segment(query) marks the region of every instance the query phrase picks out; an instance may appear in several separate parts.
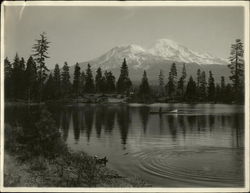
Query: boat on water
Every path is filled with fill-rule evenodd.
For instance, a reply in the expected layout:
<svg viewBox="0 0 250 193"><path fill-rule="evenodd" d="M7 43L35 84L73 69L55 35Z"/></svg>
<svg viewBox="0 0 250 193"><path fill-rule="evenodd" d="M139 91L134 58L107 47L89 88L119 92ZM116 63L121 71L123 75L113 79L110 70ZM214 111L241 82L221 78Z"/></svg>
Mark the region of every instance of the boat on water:
<svg viewBox="0 0 250 193"><path fill-rule="evenodd" d="M170 111L170 113L178 113L178 109L173 109L175 110Z"/></svg>
<svg viewBox="0 0 250 193"><path fill-rule="evenodd" d="M169 111L161 111L161 109L158 111L153 111L148 113L153 114L165 114L174 113L178 113L178 109L176 109Z"/></svg>

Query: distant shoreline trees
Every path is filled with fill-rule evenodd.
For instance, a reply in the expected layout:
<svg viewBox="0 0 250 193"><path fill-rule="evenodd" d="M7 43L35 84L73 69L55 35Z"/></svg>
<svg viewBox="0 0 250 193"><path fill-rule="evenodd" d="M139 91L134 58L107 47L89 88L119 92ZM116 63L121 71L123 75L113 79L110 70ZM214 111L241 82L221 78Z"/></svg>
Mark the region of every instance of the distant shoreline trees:
<svg viewBox="0 0 250 193"><path fill-rule="evenodd" d="M213 72L209 71L208 77L205 71L197 70L197 77L189 77L187 80L187 74L185 64L183 64L179 79L175 62L172 65L167 80L165 84L163 70L160 70L158 78L159 82L156 86L150 85L146 71L143 72L141 82L139 86L133 85L129 77L129 69L125 57L123 60L120 71L120 75L117 81L115 77L111 71L103 71L101 67L97 69L94 77L90 63L85 70L80 67L78 63L75 64L73 81L71 82L69 67L66 61L61 69L57 63L50 75L44 59L49 58L48 53L49 43L44 32L33 47L35 54L29 57L27 62L16 54L13 63L6 57L4 61L5 77L5 96L6 100L24 100L30 102L39 102L49 100L57 100L74 99L89 94L99 93L104 94L115 94L126 95L130 101L139 102L191 102L234 103L244 103L244 62L243 58L244 54L243 47L243 43L238 39L232 44L230 56L230 63L228 66L231 71L230 79L233 83L226 83L223 75L219 84L214 82Z"/></svg>

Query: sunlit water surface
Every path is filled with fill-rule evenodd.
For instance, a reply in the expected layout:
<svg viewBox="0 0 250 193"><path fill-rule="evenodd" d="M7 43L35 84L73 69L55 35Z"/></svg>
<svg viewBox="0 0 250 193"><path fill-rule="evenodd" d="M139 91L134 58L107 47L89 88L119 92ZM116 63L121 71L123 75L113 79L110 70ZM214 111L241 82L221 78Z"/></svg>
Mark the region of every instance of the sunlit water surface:
<svg viewBox="0 0 250 193"><path fill-rule="evenodd" d="M121 105L99 105L90 104L84 105L50 108L65 141L70 149L77 152L84 151L91 155L96 155L100 157L108 156L108 167L118 171L122 176L138 176L153 186L158 187L235 187L244 185L244 110L243 106L231 105L209 104L199 104L195 105L183 104L161 104L141 105L137 104ZM21 118L25 111L10 108L6 110L6 122ZM164 113L160 115L152 112L158 112L160 107Z"/></svg>

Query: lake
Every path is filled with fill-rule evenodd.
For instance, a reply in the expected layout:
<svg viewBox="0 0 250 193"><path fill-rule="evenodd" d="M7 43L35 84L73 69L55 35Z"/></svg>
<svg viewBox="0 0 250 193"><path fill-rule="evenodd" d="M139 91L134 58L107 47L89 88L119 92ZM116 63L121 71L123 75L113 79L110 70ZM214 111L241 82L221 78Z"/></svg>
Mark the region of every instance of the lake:
<svg viewBox="0 0 250 193"><path fill-rule="evenodd" d="M49 109L51 111L64 140L70 149L77 152L83 151L93 156L96 155L100 157L108 156L108 160L107 166L117 171L123 176L138 176L154 187L239 187L244 186L244 106L235 105L213 104L153 104L149 105L131 104L114 105L108 104L104 105L94 104L84 104L76 106L68 106L60 107L50 106ZM35 107L31 108L28 114L27 107L7 107L5 110L5 122L11 125L16 124L20 124L25 127L31 127L33 126L37 111ZM160 107L163 113L161 114L153 112L159 112Z"/></svg>

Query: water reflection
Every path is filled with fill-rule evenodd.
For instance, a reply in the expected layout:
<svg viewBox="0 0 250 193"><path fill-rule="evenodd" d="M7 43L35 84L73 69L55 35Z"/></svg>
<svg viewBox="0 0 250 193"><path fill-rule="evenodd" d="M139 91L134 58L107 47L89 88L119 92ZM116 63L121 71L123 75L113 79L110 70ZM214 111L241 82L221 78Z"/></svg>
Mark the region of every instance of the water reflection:
<svg viewBox="0 0 250 193"><path fill-rule="evenodd" d="M63 138L66 142L68 138L70 129L73 129L73 135L76 144L81 139L81 135L86 135L88 141L91 141L91 135L94 127L96 135L99 138L106 135L111 135L116 123L119 129L121 144L126 147L128 137L132 118L134 123L140 122L141 127L137 128L137 132L147 133L147 129L150 129L149 135L152 134L161 136L166 135L170 135L172 140L176 141L181 134L185 140L187 133L192 134L201 135L205 132L213 133L224 132L226 130L230 130L232 138L231 142L232 146L241 147L243 146L244 132L244 114L239 113L227 114L221 114L215 115L211 114L199 115L189 114L185 115L181 114L159 115L150 114L150 106L144 106L136 108L131 108L126 105L116 106L94 105L85 105L87 106L62 108L50 108L54 119L56 120L56 125L61 129ZM38 118L37 108L35 107L30 108L22 107L10 107L5 109L5 122L11 125L20 125L24 127L34 127L34 123ZM169 107L170 110L173 107Z"/></svg>
<svg viewBox="0 0 250 193"><path fill-rule="evenodd" d="M62 109L61 114L61 126L63 133L63 139L66 141L68 137L70 123L71 117L71 109ZM60 128L60 125L59 126Z"/></svg>
<svg viewBox="0 0 250 193"><path fill-rule="evenodd" d="M105 114L104 112L105 117L104 115L105 132L109 133L110 134L111 134L114 128L115 120L115 109L113 108L107 108Z"/></svg>
<svg viewBox="0 0 250 193"><path fill-rule="evenodd" d="M86 129L87 140L90 141L90 137L92 132L93 123L94 119L94 109L91 105L87 105L84 112L85 119Z"/></svg>
<svg viewBox="0 0 250 193"><path fill-rule="evenodd" d="M143 106L139 108L139 111L142 124L143 132L146 133L147 127L149 116L150 108L147 106Z"/></svg>
<svg viewBox="0 0 250 193"><path fill-rule="evenodd" d="M81 111L80 111L76 108L77 109L73 109L73 115L72 113L73 117L72 115L73 121L73 125L74 137L76 144L79 140L80 136L81 120Z"/></svg>
<svg viewBox="0 0 250 193"><path fill-rule="evenodd" d="M70 148L75 151L81 150L94 155L98 155L113 157L110 161L119 171L135 173L138 172L148 180L154 179L152 183L164 185L166 178L162 182L160 176L167 176L168 179L173 177L182 180L182 173L181 169L184 164L192 175L196 176L196 167L200 167L199 173L205 172L204 176L209 174L214 175L212 168L221 171L216 175L230 176L228 172L233 172L238 179L238 183L243 179L242 174L243 158L242 147L244 147L244 115L240 110L242 107L235 108L230 105L218 106L220 105L180 105L170 104L162 107L163 112L178 108L180 113L152 114L151 111L156 111L160 107L148 106L110 105L84 105L64 107L51 107L49 108L64 139ZM5 123L14 126L18 125L31 130L34 128L34 124L38 118L38 107L33 107L29 108L23 107L9 107L5 109ZM139 165L135 165L133 160L137 160ZM225 183L222 177L220 183ZM171 173L175 174L175 176L168 176ZM159 177L152 178L152 174ZM222 162L223 155L225 160ZM127 158L123 156L131 156ZM126 168L130 168L129 172ZM147 178L150 174L151 178Z"/></svg>
<svg viewBox="0 0 250 193"><path fill-rule="evenodd" d="M120 106L122 107L118 108L117 115L117 120L120 131L122 144L123 144L125 149L127 141L127 140L129 129L130 121L130 117L129 106Z"/></svg>

